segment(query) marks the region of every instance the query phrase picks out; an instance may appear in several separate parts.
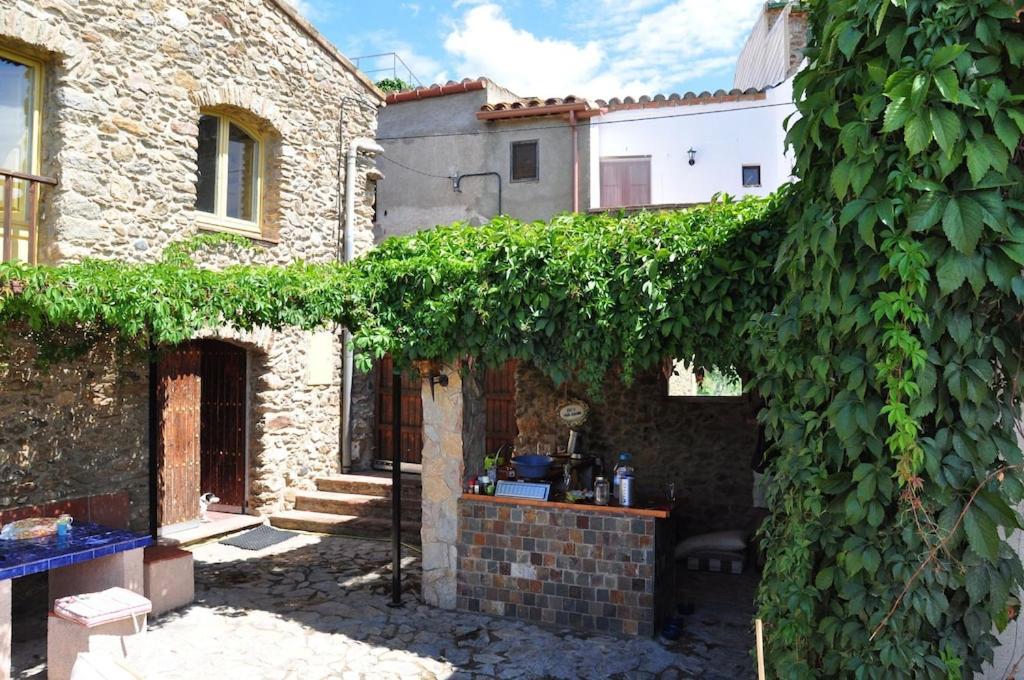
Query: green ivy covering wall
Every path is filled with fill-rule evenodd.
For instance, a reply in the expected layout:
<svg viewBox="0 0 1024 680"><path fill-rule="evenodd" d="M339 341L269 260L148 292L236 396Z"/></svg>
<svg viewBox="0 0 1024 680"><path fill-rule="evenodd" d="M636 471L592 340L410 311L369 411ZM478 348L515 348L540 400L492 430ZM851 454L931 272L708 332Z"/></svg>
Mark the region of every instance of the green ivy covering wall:
<svg viewBox="0 0 1024 680"><path fill-rule="evenodd" d="M768 562L760 592L760 615L767 621L768 661L776 677L967 678L992 654L993 631L1006 625L1023 579L1019 559L999 535L1021 526L1015 507L1024 494L1015 426L1020 410L1021 326L1024 254L1024 179L1016 161L1024 124L1024 29L1006 0L823 0L811 3L810 65L794 82L800 118L790 128L799 178L778 265L788 292L775 312L751 328L759 379L754 387L769 397L766 419L779 446L768 538Z"/></svg>

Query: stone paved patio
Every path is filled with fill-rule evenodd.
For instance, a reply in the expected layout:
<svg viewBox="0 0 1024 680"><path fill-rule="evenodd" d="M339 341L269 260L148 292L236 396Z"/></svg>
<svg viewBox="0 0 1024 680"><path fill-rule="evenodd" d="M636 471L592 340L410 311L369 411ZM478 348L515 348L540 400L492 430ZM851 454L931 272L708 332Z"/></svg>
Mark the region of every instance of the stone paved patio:
<svg viewBox="0 0 1024 680"><path fill-rule="evenodd" d="M623 639L538 627L502 618L438 610L419 602L419 561L411 550L403 571L404 609L386 607L390 590L390 544L383 542L303 534L275 547L255 553L213 543L196 547L197 602L193 606L151 622L150 630L130 651L132 665L152 679L205 678L245 679L396 678L750 678L749 636L742 616L731 620L703 607L688 620L687 637L668 648L655 640ZM42 666L30 658L39 652L38 643L20 645L15 652L24 677L42 677Z"/></svg>

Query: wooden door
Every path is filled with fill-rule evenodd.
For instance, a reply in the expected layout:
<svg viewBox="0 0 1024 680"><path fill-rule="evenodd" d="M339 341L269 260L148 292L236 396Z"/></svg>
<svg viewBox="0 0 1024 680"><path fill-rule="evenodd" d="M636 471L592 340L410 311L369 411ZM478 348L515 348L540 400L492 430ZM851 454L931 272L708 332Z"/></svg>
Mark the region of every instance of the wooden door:
<svg viewBox="0 0 1024 680"><path fill-rule="evenodd" d="M485 369L484 386L486 426L485 440L486 452L491 455L504 445L514 446L518 431L516 419L516 361L511 360L499 367Z"/></svg>
<svg viewBox="0 0 1024 680"><path fill-rule="evenodd" d="M158 522L161 527L197 519L199 510L198 493L200 482L200 426L201 350L196 343L187 343L166 353L157 361L157 407L159 420L157 443L158 471Z"/></svg>
<svg viewBox="0 0 1024 680"><path fill-rule="evenodd" d="M423 439L422 434L423 413L420 376L414 373L402 375L401 398L401 462L419 464L422 460ZM378 363L376 375L377 392L376 399L376 453L379 460L393 460L392 427L392 390L393 364L390 357L386 357Z"/></svg>
<svg viewBox="0 0 1024 680"><path fill-rule="evenodd" d="M201 476L199 493L213 492L220 500L219 505L241 513L245 505L247 422L246 395L246 350L230 344L214 340L205 340L200 343L202 350L201 430Z"/></svg>

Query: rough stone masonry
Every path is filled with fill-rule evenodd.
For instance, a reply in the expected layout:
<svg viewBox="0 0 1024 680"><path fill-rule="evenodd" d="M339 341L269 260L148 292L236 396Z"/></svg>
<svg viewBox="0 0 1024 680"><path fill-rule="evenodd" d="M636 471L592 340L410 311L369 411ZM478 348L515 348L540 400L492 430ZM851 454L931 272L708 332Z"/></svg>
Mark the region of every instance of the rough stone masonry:
<svg viewBox="0 0 1024 680"><path fill-rule="evenodd" d="M262 212L256 251L231 250L207 261L215 266L237 261L282 264L293 260L328 261L339 252L343 146L354 137L374 137L380 93L291 9L275 0L138 0L132 1L0 0L0 48L43 62L41 173L58 179L58 185L44 192L38 255L42 263L57 263L89 257L152 262L169 243L197 234L196 201L198 122L201 110L222 113L256 131L262 140L265 166ZM130 492L134 525L144 524L147 493L148 371L142 359L100 351L42 374L33 367L31 346L5 340L8 353L0 368L0 509L119 490ZM338 471L339 371L328 384L307 385L309 335L298 331L225 334L209 332L248 349L249 511L264 513L284 506L286 487L310 488L315 476ZM364 165L356 181L358 222L353 239L357 254L372 246L372 185ZM330 359L340 368L336 339Z"/></svg>

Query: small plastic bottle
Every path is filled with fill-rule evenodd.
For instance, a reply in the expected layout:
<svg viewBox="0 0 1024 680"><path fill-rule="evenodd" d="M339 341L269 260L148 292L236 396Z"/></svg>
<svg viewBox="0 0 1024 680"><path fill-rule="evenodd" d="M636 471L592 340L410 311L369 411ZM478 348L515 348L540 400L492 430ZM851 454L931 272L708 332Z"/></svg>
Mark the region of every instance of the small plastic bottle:
<svg viewBox="0 0 1024 680"><path fill-rule="evenodd" d="M616 500L621 504L622 497L621 492L621 478L628 472L632 476L634 472L631 461L632 457L630 453L626 452L621 452L619 456L613 472L612 492Z"/></svg>

